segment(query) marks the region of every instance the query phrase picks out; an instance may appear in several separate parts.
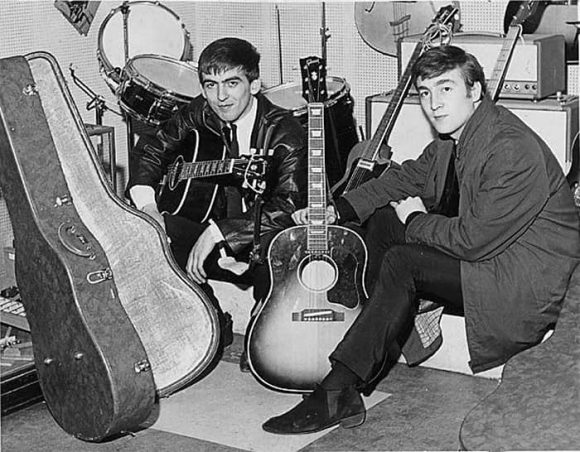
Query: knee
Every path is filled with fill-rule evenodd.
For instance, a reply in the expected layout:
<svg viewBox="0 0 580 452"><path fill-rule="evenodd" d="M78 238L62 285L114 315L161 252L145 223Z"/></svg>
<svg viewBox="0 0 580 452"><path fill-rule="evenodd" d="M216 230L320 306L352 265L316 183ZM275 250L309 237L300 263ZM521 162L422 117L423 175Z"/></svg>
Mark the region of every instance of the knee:
<svg viewBox="0 0 580 452"><path fill-rule="evenodd" d="M409 258L409 247L406 245L394 245L386 251L383 257L381 268L381 275L389 274L395 277L404 277L409 275L411 271L410 259Z"/></svg>

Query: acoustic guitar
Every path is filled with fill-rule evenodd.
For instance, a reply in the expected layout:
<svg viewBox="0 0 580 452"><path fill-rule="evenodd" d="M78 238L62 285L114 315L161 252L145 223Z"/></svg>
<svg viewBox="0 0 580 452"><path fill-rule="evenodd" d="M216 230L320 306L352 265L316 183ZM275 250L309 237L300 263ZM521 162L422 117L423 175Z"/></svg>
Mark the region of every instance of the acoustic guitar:
<svg viewBox="0 0 580 452"><path fill-rule="evenodd" d="M172 215L180 215L200 223L206 221L214 211L220 191L220 185L216 182L220 181L225 184L232 183L224 177L234 176L242 179L242 188L246 188L261 194L265 188L264 179L267 163L264 157L254 155L247 157L226 159L226 150L221 138L214 135L195 130L186 147L188 153L177 157L175 161L169 165L167 174L157 193L157 202L160 213Z"/></svg>
<svg viewBox="0 0 580 452"><path fill-rule="evenodd" d="M491 99L495 102L498 98L501 91L502 87L513 52L518 39L521 36L524 22L534 15L537 10L540 3L539 1L521 1L519 5L518 9L512 19L498 56L497 60L491 75L487 83L488 92Z"/></svg>
<svg viewBox="0 0 580 452"><path fill-rule="evenodd" d="M248 337L248 358L252 372L261 383L272 389L287 392L311 392L330 370L329 356L361 311L364 301L368 298L364 284L364 276L367 264L367 251L361 236L342 226L328 225L326 220L327 182L325 170L324 103L312 99L320 99L326 92L324 62L320 59L311 57L300 60L304 79L308 85L303 91L308 94L308 123L309 145L308 170L308 224L291 227L275 235L269 247L267 256L271 279L270 291L251 326Z"/></svg>
<svg viewBox="0 0 580 452"><path fill-rule="evenodd" d="M355 2L354 11L357 29L363 40L372 48L387 55L396 57L398 53L398 45L403 38L423 32L436 12L446 5L450 4L457 9L459 18L459 1L405 1L389 1Z"/></svg>
<svg viewBox="0 0 580 452"><path fill-rule="evenodd" d="M451 35L458 25L458 9L452 6L441 8L425 31L421 40L416 46L387 108L371 140L363 141L355 145L349 154L347 162L347 171L341 180L332 187L333 196L339 196L357 187L363 183L387 170L394 162L390 161L391 151L386 143L392 131L406 95L411 85L411 74L412 68L417 59L437 41L443 44L449 41Z"/></svg>

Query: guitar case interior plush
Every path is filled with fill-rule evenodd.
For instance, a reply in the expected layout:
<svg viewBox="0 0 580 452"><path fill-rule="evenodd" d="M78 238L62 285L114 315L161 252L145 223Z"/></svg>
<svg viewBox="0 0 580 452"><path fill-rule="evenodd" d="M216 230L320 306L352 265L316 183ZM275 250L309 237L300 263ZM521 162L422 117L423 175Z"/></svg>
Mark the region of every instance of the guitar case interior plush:
<svg viewBox="0 0 580 452"><path fill-rule="evenodd" d="M47 342L51 348L65 347L65 341L56 344L49 332L59 328L66 322L69 310L76 310L80 329L87 329L86 333L67 332L71 340L85 333L95 343L116 341L115 365L107 366L110 373L120 361L132 370L132 377L152 374L155 389L159 397L167 396L200 377L215 357L219 341L219 326L215 310L205 293L181 273L172 258L167 240L160 226L147 216L128 206L112 192L57 63L49 53L37 52L23 57L16 57L0 60L0 110L3 124L0 179L4 190L14 191L8 204L11 218L16 218L16 274L27 315L34 317L31 330L44 332L37 342ZM107 293L90 301L76 285L69 282L69 307L53 317L44 314L43 303L51 309L61 303L61 297L52 295L53 291L62 291L58 283L39 281L54 279L52 267L65 257L79 261L73 264L61 263L62 271L67 276L76 271L83 271L83 284ZM126 354L131 345L128 323L134 328L146 354L132 361ZM96 259L83 256L89 247L103 250L105 259L94 272L85 272L86 262L92 265ZM52 413L75 409L88 409L78 402L74 408L59 403L56 397L50 405ZM129 321L123 324L123 313L108 314L109 303L121 306ZM89 330L90 324L84 315L98 311L94 320L99 332ZM41 352L36 359L36 364L48 368ZM68 223L65 214L73 210L78 215ZM42 383L42 371L40 373L43 390L59 385ZM17 231L21 226L34 230L28 234ZM55 225L41 228L41 219ZM61 378L71 378L66 371ZM29 242L34 238L34 248Z"/></svg>
<svg viewBox="0 0 580 452"><path fill-rule="evenodd" d="M102 248L80 219L73 203L55 151L53 142L27 62L23 57L0 60L0 183L13 223L15 246L17 250L16 268L17 278L31 331L36 366L45 400L54 418L65 431L85 440L98 440L121 431L133 429L149 415L154 405L155 387L151 372L135 372L138 366L147 366L147 356L141 341L119 301L113 279L100 277L111 267Z"/></svg>

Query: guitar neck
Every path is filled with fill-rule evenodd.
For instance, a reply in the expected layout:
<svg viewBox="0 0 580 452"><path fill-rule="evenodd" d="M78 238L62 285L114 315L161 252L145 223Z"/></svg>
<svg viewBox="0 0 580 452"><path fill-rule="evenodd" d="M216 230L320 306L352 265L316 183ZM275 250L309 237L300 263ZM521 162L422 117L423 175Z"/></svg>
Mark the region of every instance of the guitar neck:
<svg viewBox="0 0 580 452"><path fill-rule="evenodd" d="M235 159L227 159L223 160L211 160L196 162L184 163L179 176L180 181L184 180L231 174L233 173L234 166L237 160Z"/></svg>
<svg viewBox="0 0 580 452"><path fill-rule="evenodd" d="M410 88L412 67L424 50L423 43L419 42L416 46L396 89L393 93L388 107L380 121L375 132L368 145L361 156L360 162L353 170L353 172L345 187L345 192L355 188L365 179L364 174L373 169L373 162L378 159L382 144L387 142L402 106L404 98Z"/></svg>
<svg viewBox="0 0 580 452"><path fill-rule="evenodd" d="M497 100L501 91L509 63L513 54L518 37L519 38L522 28L521 24L514 26L510 26L506 38L503 43L501 48L494 68L488 84L488 91L492 100L495 101Z"/></svg>
<svg viewBox="0 0 580 452"><path fill-rule="evenodd" d="M307 248L310 252L317 253L323 253L327 251L328 247L328 230L326 216L326 201L327 197L326 188L325 155L324 112L324 104L319 102L308 103L308 134L309 132L308 145L309 150L308 159L308 220Z"/></svg>
<svg viewBox="0 0 580 452"><path fill-rule="evenodd" d="M420 41L416 46L396 89L393 93L391 100L369 144L368 149L367 157L372 160L376 160L380 151L381 145L387 140L391 133L403 103L404 97L407 93L411 84L411 73L413 65L423 52L424 46Z"/></svg>

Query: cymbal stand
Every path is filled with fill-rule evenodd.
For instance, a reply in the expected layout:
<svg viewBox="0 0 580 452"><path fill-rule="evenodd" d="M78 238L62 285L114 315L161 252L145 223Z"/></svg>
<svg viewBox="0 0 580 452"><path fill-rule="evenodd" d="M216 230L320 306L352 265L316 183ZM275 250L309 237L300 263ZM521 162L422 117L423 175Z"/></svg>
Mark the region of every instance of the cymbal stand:
<svg viewBox="0 0 580 452"><path fill-rule="evenodd" d="M282 48L281 25L280 13L279 8L277 3L275 6L276 19L278 47L279 67L279 76L280 82L279 80L280 85L283 84L283 65Z"/></svg>
<svg viewBox="0 0 580 452"><path fill-rule="evenodd" d="M321 40L321 49L322 54L321 56L326 63L327 59L327 42L330 37L329 29L326 25L326 13L325 2L322 2L322 7L321 26L320 30Z"/></svg>
<svg viewBox="0 0 580 452"><path fill-rule="evenodd" d="M95 121L96 125L101 126L103 125L103 117L105 111L110 111L115 114L122 117L122 113L116 111L107 106L105 98L101 95L97 94L76 75L74 66L71 62L69 66L71 77L74 83L86 94L91 98L86 105L87 112L93 109L95 110ZM114 192L116 192L116 164L115 145L109 147L109 159L111 180ZM103 154L103 145L100 140L97 144L97 153L99 157Z"/></svg>
<svg viewBox="0 0 580 452"><path fill-rule="evenodd" d="M123 33L124 55L125 66L129 59L129 27L128 18L130 10L129 3L128 1L124 1L120 8L122 14L123 20ZM125 115L125 121L127 129L127 139L128 155L131 153L134 147L134 139L133 126L132 121L129 115Z"/></svg>

